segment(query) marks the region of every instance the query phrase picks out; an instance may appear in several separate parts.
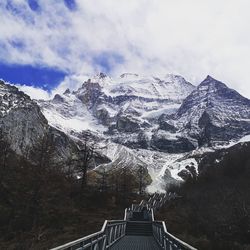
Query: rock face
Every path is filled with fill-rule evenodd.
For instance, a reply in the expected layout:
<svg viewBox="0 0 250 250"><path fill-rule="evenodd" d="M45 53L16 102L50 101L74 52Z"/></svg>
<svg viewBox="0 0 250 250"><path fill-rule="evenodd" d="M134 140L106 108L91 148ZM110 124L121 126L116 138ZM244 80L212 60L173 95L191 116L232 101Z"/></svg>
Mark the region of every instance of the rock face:
<svg viewBox="0 0 250 250"><path fill-rule="evenodd" d="M75 156L76 158L78 155L78 149L74 141L69 138L66 134L48 125L48 122L42 113L39 106L25 94L17 89L16 87L8 85L3 82L0 82L0 102L1 114L0 112L1 135L5 138L3 138L10 146L10 147L16 154L24 156L33 163L38 164L40 159L38 153L34 155L34 150L42 147L42 143L53 147L53 155L51 155L53 164L64 165L67 160Z"/></svg>
<svg viewBox="0 0 250 250"><path fill-rule="evenodd" d="M133 117L129 116L121 116L117 118L116 124L116 128L118 132L120 132L131 133L136 132L140 130L140 125Z"/></svg>
<svg viewBox="0 0 250 250"><path fill-rule="evenodd" d="M156 149L170 153L179 153L188 152L195 149L194 145L186 138L182 137L177 137L179 136L173 137L173 134L169 134L164 131L160 130L158 130L157 133L154 134L152 138L151 145Z"/></svg>
<svg viewBox="0 0 250 250"><path fill-rule="evenodd" d="M19 154L24 154L28 148L36 144L37 140L43 136L45 131L47 131L49 127L47 121L41 112L39 106L26 95L13 86L6 85L2 81L0 84L0 99L1 115L0 119L1 123L1 129L7 140L10 144L13 150Z"/></svg>
<svg viewBox="0 0 250 250"><path fill-rule="evenodd" d="M217 143L226 142L233 139L238 139L250 133L250 100L242 96L234 90L231 89L221 82L216 80L209 76L183 101L183 103L176 115L177 126L179 129L184 128L182 132L197 140L198 146L211 145Z"/></svg>

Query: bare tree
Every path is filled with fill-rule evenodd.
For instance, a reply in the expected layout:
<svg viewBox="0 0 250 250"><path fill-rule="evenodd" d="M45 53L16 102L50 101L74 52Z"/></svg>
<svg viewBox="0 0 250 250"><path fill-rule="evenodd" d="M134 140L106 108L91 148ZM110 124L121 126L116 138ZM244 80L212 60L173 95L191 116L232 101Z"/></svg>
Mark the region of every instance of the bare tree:
<svg viewBox="0 0 250 250"><path fill-rule="evenodd" d="M101 192L105 192L107 189L107 180L108 174L105 168L102 168L104 169L100 172L101 176L101 186L100 188Z"/></svg>
<svg viewBox="0 0 250 250"><path fill-rule="evenodd" d="M81 177L81 189L84 189L87 185L87 172L90 167L90 163L93 158L94 155L95 145L94 143L90 141L90 137L88 135L84 135L84 137L83 141L79 147L80 156L78 162L78 169L80 173Z"/></svg>
<svg viewBox="0 0 250 250"><path fill-rule="evenodd" d="M117 193L119 192L120 186L121 173L116 170L112 170L114 171L110 171L108 179L109 186L111 187L111 190L116 192Z"/></svg>
<svg viewBox="0 0 250 250"><path fill-rule="evenodd" d="M144 184L145 168L141 165L140 165L138 170L137 173L138 171L139 185L139 194L142 194L144 189L145 184Z"/></svg>
<svg viewBox="0 0 250 250"><path fill-rule="evenodd" d="M54 143L54 138L53 134L48 134L46 133L41 137L37 139L36 145L27 150L27 151L25 158L29 161L31 157L32 161L34 161L36 166L38 167L37 170L42 172L46 169L51 168L54 163L54 158L56 149Z"/></svg>
<svg viewBox="0 0 250 250"><path fill-rule="evenodd" d="M53 135L45 134L40 138L39 138L35 146L31 150L30 148L29 157L32 155L36 165L31 165L31 171L32 177L35 181L31 192L30 207L32 210L34 225L36 225L39 220L39 214L40 198L43 192L44 187L46 184L47 178L52 169L53 169L54 165L53 159L55 151L55 147L53 141ZM30 161L27 157L25 161Z"/></svg>
<svg viewBox="0 0 250 250"><path fill-rule="evenodd" d="M121 188L121 192L125 195L127 195L129 193L134 192L135 189L136 191L137 183L136 176L134 174L131 169L127 167L123 167L119 172L120 178L122 182Z"/></svg>

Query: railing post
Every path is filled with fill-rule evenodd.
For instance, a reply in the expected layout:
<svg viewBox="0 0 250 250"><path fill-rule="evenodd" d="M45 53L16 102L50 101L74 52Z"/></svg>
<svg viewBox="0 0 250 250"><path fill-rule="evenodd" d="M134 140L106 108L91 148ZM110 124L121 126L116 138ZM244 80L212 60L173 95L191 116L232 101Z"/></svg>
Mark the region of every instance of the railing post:
<svg viewBox="0 0 250 250"><path fill-rule="evenodd" d="M163 238L164 242L164 250L167 250L166 237L166 235L164 235L164 240Z"/></svg>
<svg viewBox="0 0 250 250"><path fill-rule="evenodd" d="M107 236L104 234L103 238L104 236L103 241L103 242L101 250L106 250Z"/></svg>
<svg viewBox="0 0 250 250"><path fill-rule="evenodd" d="M125 235L126 231L126 224L124 224L123 227L123 237Z"/></svg>

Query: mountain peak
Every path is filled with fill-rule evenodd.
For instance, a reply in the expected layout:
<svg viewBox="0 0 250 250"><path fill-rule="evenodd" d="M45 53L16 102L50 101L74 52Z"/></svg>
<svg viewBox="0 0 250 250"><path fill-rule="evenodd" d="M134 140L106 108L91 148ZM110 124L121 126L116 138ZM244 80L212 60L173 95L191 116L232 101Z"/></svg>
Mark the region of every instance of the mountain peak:
<svg viewBox="0 0 250 250"><path fill-rule="evenodd" d="M102 72L100 72L98 76L99 76L100 79L103 79L107 77L107 75Z"/></svg>
<svg viewBox="0 0 250 250"><path fill-rule="evenodd" d="M184 88L187 87L192 90L194 90L195 87L190 82L186 81L186 79L180 75L174 74L166 74L163 79L165 83L170 84L183 86Z"/></svg>
<svg viewBox="0 0 250 250"><path fill-rule="evenodd" d="M11 94L16 96L18 97L22 97L28 100L30 100L30 96L29 96L22 91L20 90L15 86L11 84L4 81L5 80L0 79L0 96L4 94L5 93Z"/></svg>
<svg viewBox="0 0 250 250"><path fill-rule="evenodd" d="M218 88L219 87L228 88L225 84L209 75L207 75L207 77L200 83L199 87L208 86L213 86Z"/></svg>
<svg viewBox="0 0 250 250"><path fill-rule="evenodd" d="M216 79L209 75L206 75L208 76L204 79L208 81L212 81L216 80Z"/></svg>
<svg viewBox="0 0 250 250"><path fill-rule="evenodd" d="M71 92L69 88L67 88L63 94L64 95L70 94Z"/></svg>

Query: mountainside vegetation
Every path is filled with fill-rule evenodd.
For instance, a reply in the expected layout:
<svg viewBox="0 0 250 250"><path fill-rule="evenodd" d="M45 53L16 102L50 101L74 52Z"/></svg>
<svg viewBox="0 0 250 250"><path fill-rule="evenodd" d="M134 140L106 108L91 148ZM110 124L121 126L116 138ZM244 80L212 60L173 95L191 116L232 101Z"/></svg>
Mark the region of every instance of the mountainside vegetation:
<svg viewBox="0 0 250 250"><path fill-rule="evenodd" d="M224 149L214 153L210 153L204 158L200 164L200 176L196 179L188 179L186 183L179 187L173 187L172 191L178 192L179 198L168 203L159 211L158 218L166 221L167 225L169 231L186 242L202 250L245 250L250 249L250 187L249 183L250 177L250 143L236 145L228 149Z"/></svg>
<svg viewBox="0 0 250 250"><path fill-rule="evenodd" d="M66 167L50 164L50 155L53 155L53 148L49 146L45 148L37 148L34 152L40 160L40 165L33 165L23 157L18 156L12 151L7 143L0 138L0 244L0 249L13 250L36 250L48 249L65 243L95 232L100 230L105 219L122 219L124 215L124 209L134 201L142 199L136 194L135 189L140 187L129 186L130 181L129 173L123 174L117 172L117 178L114 172L109 179L109 186L102 181L94 182L93 172L89 174L88 178L89 184L83 188L81 184L81 180L69 171L65 171ZM119 175L121 179L120 185L116 184ZM122 186L122 179L126 183ZM114 177L114 184L111 183Z"/></svg>

